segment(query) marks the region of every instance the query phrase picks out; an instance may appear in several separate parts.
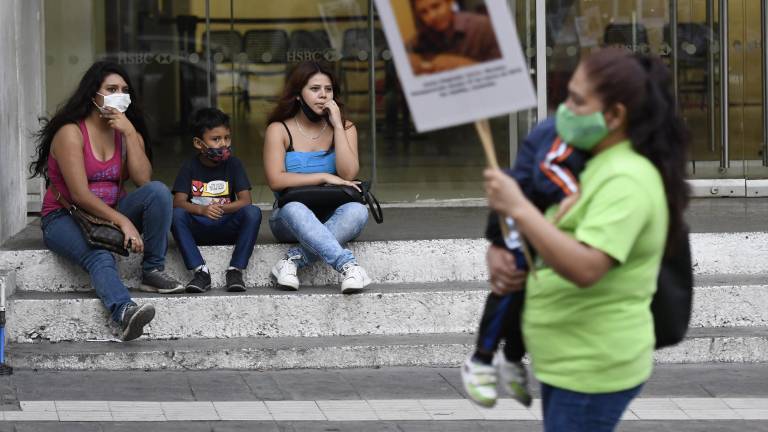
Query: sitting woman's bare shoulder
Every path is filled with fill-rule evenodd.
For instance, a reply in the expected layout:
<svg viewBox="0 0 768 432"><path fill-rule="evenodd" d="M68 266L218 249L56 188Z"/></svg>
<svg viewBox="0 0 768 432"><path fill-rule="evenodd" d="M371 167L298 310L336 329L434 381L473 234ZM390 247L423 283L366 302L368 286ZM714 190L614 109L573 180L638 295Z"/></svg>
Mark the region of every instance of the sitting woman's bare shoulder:
<svg viewBox="0 0 768 432"><path fill-rule="evenodd" d="M54 140L67 140L65 141L73 140L80 141L80 144L82 144L82 134L79 127L74 123L69 123L62 126L58 129L54 135Z"/></svg>
<svg viewBox="0 0 768 432"><path fill-rule="evenodd" d="M288 133L281 122L272 122L267 127L265 133L265 149L270 148L278 148L276 147L284 148L288 146L289 138Z"/></svg>
<svg viewBox="0 0 768 432"><path fill-rule="evenodd" d="M54 159L59 160L59 156L63 156L77 152L82 152L84 143L82 134L79 128L76 124L71 123L64 125L57 130L53 137L51 145L51 155Z"/></svg>
<svg viewBox="0 0 768 432"><path fill-rule="evenodd" d="M54 147L65 147L67 148L82 147L84 143L83 136L78 126L72 122L64 125L57 130L53 137L53 143Z"/></svg>
<svg viewBox="0 0 768 432"><path fill-rule="evenodd" d="M283 122L276 121L269 124L266 129L266 137L273 136L271 137L280 136L287 136L286 127Z"/></svg>

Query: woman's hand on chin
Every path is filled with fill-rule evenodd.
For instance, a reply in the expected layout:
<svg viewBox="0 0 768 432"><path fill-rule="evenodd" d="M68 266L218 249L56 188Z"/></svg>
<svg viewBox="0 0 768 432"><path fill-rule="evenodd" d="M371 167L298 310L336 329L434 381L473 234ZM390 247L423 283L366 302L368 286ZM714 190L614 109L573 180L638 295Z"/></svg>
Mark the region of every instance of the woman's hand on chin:
<svg viewBox="0 0 768 432"><path fill-rule="evenodd" d="M343 129L340 110L336 102L332 99L326 102L324 106L324 110L328 112L329 116L328 117L332 127L339 128Z"/></svg>
<svg viewBox="0 0 768 432"><path fill-rule="evenodd" d="M135 132L135 128L131 122L124 113L122 113L114 108L108 107L108 112L101 113L101 117L107 121L108 125L113 129L117 131L126 136L131 134Z"/></svg>

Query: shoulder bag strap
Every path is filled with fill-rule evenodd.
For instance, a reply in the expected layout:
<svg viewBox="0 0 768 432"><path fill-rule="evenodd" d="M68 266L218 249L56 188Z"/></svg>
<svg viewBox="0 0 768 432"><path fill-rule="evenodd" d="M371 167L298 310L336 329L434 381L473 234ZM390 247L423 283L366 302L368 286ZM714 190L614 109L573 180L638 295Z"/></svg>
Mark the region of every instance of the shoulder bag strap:
<svg viewBox="0 0 768 432"><path fill-rule="evenodd" d="M52 182L51 183L49 187L50 191L54 194L55 198L66 210L70 210L73 206L65 199Z"/></svg>
<svg viewBox="0 0 768 432"><path fill-rule="evenodd" d="M369 191L371 190L366 190L364 194L364 198L369 206L372 215L377 224L381 224L383 221L383 213L380 205L378 201L374 195Z"/></svg>
<svg viewBox="0 0 768 432"><path fill-rule="evenodd" d="M126 162L127 158L127 150L125 142L124 136L121 132L120 136L121 156L121 161L119 171L119 177L117 197L119 202L121 191L122 193L123 179L123 166Z"/></svg>

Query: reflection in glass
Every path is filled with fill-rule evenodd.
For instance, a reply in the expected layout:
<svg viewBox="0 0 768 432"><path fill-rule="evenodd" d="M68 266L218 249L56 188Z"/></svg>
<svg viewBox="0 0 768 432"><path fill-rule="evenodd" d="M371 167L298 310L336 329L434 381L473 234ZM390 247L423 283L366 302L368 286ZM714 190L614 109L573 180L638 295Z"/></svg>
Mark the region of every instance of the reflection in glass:
<svg viewBox="0 0 768 432"><path fill-rule="evenodd" d="M378 178L377 195L384 201L409 201L436 198L482 197L481 172L486 163L476 133L471 125L419 135L414 130L386 42L376 16L369 27L369 0L295 0L269 1L235 0L178 0L156 1L44 0L46 23L46 66L48 111L63 99L87 67L96 59L108 59L122 64L136 84L138 98L146 113L153 138L155 179L171 184L181 161L194 152L188 127L192 113L201 107L216 106L232 117L233 149L245 164L254 186L252 197L255 202L270 203L273 196L264 183L262 153L266 118L292 64L305 60L330 61L341 81L343 101L359 132L361 178ZM500 161L509 161L509 117L492 120ZM458 9L476 11L484 2L469 0L455 2ZM377 146L372 144L371 127L376 127ZM524 133L525 128L518 128L515 133ZM376 148L376 167L372 148Z"/></svg>

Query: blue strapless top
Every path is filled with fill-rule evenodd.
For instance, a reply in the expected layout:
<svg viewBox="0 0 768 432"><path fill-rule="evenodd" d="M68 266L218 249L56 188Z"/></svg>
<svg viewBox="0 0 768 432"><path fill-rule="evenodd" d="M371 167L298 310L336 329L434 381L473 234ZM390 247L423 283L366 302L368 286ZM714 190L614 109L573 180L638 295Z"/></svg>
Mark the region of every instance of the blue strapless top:
<svg viewBox="0 0 768 432"><path fill-rule="evenodd" d="M288 151L285 156L285 166L286 172L297 173L325 173L336 174L336 157L335 152L318 151L306 152Z"/></svg>

